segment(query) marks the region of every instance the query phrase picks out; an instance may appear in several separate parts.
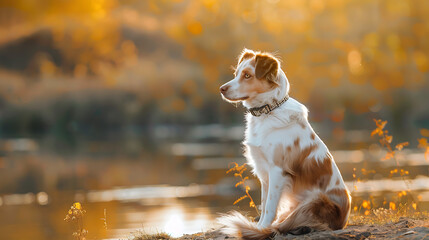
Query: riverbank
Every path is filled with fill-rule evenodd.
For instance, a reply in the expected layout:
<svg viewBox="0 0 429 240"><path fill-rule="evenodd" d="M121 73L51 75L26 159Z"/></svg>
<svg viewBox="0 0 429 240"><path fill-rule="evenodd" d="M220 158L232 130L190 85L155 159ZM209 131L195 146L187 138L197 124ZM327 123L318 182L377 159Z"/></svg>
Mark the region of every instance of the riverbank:
<svg viewBox="0 0 429 240"><path fill-rule="evenodd" d="M429 240L429 219L417 220L404 217L393 223L381 224L373 224L351 225L347 226L345 229L332 231L315 232L298 236L289 234L285 235L278 235L273 238L273 240L294 239L319 240L325 239L334 240L353 240L376 239L402 239L425 240ZM131 240L151 240L166 239L189 240L201 240L205 239L222 240L226 239L231 240L235 240L236 238L226 235L217 230L214 229L210 231L183 236L179 238L172 238L165 234L148 235L141 233L135 233L127 239Z"/></svg>

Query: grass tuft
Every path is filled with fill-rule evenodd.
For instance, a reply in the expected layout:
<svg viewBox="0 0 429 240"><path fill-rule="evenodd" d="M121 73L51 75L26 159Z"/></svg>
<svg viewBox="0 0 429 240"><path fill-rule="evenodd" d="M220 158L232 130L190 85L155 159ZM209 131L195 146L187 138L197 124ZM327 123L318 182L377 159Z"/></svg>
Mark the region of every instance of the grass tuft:
<svg viewBox="0 0 429 240"><path fill-rule="evenodd" d="M137 231L130 234L132 235L128 237L128 240L154 240L171 239L175 239L168 234L164 232L161 232L153 234L147 234L145 231L141 230L137 230Z"/></svg>

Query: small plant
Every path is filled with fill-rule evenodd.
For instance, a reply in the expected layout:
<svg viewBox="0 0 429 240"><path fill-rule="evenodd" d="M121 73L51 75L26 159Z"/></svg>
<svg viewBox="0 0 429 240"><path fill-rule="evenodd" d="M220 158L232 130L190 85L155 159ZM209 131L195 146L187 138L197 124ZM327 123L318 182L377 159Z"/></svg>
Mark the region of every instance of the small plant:
<svg viewBox="0 0 429 240"><path fill-rule="evenodd" d="M401 151L404 147L409 145L409 143L408 142L404 142L397 144L394 149L391 144L393 139L393 136L388 134L388 130L384 130L385 125L386 127L387 121L383 121L380 119L374 119L375 125L376 123L376 127L377 128L372 131L371 136L378 135L380 138L379 143L380 141L381 146L383 146L387 148L387 152L383 159L381 160L395 159L397 165L399 168L399 163L395 155L398 151Z"/></svg>
<svg viewBox="0 0 429 240"><path fill-rule="evenodd" d="M424 155L426 160L429 161L429 148L428 139L425 137L429 137L429 130L427 129L420 129L420 133L422 136L423 137L418 139L419 145L418 143L418 148L421 148L425 150L425 155Z"/></svg>
<svg viewBox="0 0 429 240"><path fill-rule="evenodd" d="M245 189L245 195L242 196L236 200L233 204L234 205L247 198L249 199L249 206L255 209L258 215L260 215L259 211L251 196L249 192L250 190L250 186L246 185L245 182L248 178L246 175L244 178L243 173L247 170L245 162L243 165L238 165L237 163L233 162L234 166L230 168L229 169L226 173L234 172L234 176L240 179L239 180L235 185L235 187L240 187L238 186L243 185Z"/></svg>
<svg viewBox="0 0 429 240"><path fill-rule="evenodd" d="M88 232L85 228L84 230L83 216L84 216L86 212L83 208L80 202L75 202L71 207L68 212L64 220L67 222L71 222L74 226L75 230L73 233L73 235L76 239L81 240L85 240Z"/></svg>

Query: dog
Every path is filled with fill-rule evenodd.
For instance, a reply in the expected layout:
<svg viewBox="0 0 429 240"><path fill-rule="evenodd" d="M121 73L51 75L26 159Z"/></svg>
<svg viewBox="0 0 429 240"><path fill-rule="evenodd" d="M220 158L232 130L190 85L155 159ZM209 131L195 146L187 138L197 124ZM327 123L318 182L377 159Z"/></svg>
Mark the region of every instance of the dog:
<svg viewBox="0 0 429 240"><path fill-rule="evenodd" d="M348 190L329 150L312 128L308 121L308 111L305 106L289 96L290 84L280 65L280 61L273 54L244 49L239 57L234 79L224 84L220 88L221 95L226 101L234 103L241 103L247 108L245 138L243 142L246 159L261 183L261 215L257 223L251 221L238 212L234 212L220 218L219 222L224 226L222 232L244 239L266 239L278 233L284 234L291 233L301 234L317 230L337 230L345 227L350 213L351 197Z"/></svg>

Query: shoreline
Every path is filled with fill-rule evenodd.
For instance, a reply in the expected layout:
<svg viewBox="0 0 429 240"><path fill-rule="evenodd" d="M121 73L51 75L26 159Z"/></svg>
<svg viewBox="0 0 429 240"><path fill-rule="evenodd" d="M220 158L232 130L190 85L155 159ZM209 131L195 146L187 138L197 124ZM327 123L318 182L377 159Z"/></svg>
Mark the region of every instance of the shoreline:
<svg viewBox="0 0 429 240"><path fill-rule="evenodd" d="M274 240L298 239L319 240L329 239L330 240L353 240L376 239L402 239L425 240L429 240L429 219L421 220L417 220L405 217L401 217L398 221L385 224L377 224L349 225L344 229L332 231L326 231L314 232L302 235L294 235L290 234L282 235L277 235L272 238ZM222 240L236 240L237 238L223 234L219 229L214 229L209 231L192 234L187 234L177 238L173 238L166 234L147 235L145 234L131 236L127 238L130 240L154 240L165 239L188 240L201 240L205 239Z"/></svg>

